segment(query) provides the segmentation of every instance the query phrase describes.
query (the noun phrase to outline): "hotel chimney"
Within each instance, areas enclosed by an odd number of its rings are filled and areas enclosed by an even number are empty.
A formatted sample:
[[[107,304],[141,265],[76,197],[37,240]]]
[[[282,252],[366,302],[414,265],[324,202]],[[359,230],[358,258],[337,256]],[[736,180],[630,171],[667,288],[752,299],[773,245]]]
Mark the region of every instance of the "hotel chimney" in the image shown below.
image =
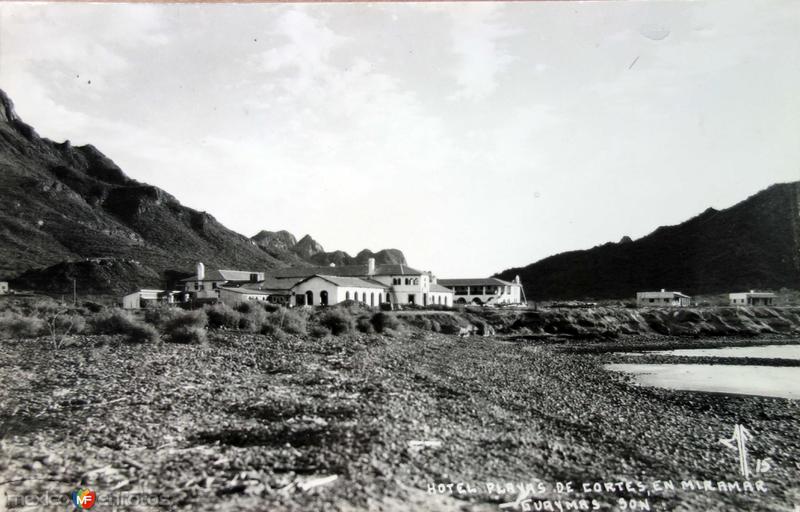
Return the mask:
[[[373,258],[369,258],[368,261],[368,266],[367,275],[372,277],[375,273],[375,259]]]

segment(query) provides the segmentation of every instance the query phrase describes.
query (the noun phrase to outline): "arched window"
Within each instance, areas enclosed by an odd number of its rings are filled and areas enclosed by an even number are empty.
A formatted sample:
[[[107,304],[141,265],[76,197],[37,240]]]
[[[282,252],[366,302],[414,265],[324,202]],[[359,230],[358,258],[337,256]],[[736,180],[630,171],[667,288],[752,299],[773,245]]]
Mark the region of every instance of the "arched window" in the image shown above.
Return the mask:
[[[328,306],[328,293],[325,289],[320,292],[320,304],[324,306]]]
[[[345,298],[346,300],[350,300],[350,292],[348,291],[346,291]]]
[[[306,295],[306,304],[310,306],[311,306],[314,304],[313,297],[313,292],[310,290],[308,290],[305,295]]]
[[[370,306],[374,306],[375,304],[374,305],[375,295],[373,291],[370,295]]]

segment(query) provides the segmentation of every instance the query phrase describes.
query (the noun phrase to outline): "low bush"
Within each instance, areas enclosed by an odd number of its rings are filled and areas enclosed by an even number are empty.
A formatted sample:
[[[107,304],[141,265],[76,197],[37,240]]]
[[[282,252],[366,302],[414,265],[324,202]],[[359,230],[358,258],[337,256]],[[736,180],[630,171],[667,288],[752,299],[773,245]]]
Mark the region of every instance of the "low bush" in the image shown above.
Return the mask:
[[[208,323],[210,327],[215,328],[238,329],[241,318],[241,314],[226,304],[222,303],[218,303],[211,306],[206,306],[205,311],[208,318]]]
[[[323,338],[327,336],[331,335],[331,330],[324,326],[316,324],[312,326],[309,331],[310,335],[315,338]]]
[[[330,330],[333,335],[337,335],[348,334],[354,330],[354,319],[349,310],[337,308],[331,308],[322,312],[317,318],[317,322],[322,326]]]
[[[151,324],[160,329],[163,329],[171,320],[182,312],[180,308],[168,306],[162,306],[158,307],[145,308],[144,315],[145,322]]]
[[[154,326],[138,321],[134,321],[127,327],[126,337],[127,341],[134,343],[155,343],[161,340],[158,330]]]
[[[257,309],[263,310],[264,309],[261,305],[256,303],[252,301],[243,301],[245,302],[240,302],[234,305],[233,309],[240,313],[244,314],[248,314]]]
[[[67,315],[58,316],[52,324],[56,332],[63,332],[69,334],[80,334],[85,331],[87,323],[85,317],[79,314],[65,314]]]
[[[356,328],[361,332],[367,334],[371,334],[375,332],[375,330],[371,322],[370,316],[366,315],[360,315],[356,320]]]
[[[44,321],[40,318],[34,316],[30,316],[15,312],[7,312],[0,315],[0,336],[4,337],[19,338],[29,338],[36,337],[45,333],[47,329]]]
[[[452,311],[453,307],[445,305],[437,304],[432,304],[427,307],[427,309],[434,311]]]
[[[208,318],[204,310],[198,310],[184,311],[180,310],[164,324],[164,331],[171,341],[175,343],[187,343],[192,344],[203,343],[207,340],[205,329],[208,324]]]
[[[239,328],[248,332],[257,333],[262,331],[267,322],[268,316],[267,312],[258,304],[254,304],[247,308],[241,308],[246,311],[241,312],[241,316],[239,322]]]
[[[106,310],[94,316],[90,322],[91,328],[94,333],[101,334],[122,334],[126,336],[127,341],[136,343],[155,342],[159,341],[159,334],[157,329],[152,325],[136,320],[128,313],[122,310],[116,309]]]
[[[167,332],[170,341],[174,343],[191,344],[201,344],[207,342],[207,335],[205,329],[200,327],[188,325],[177,325]]]
[[[408,315],[404,317],[405,322],[406,322],[412,326],[426,331],[432,330],[432,324],[431,320],[428,316],[424,315]],[[393,329],[396,327],[392,327]]]
[[[305,317],[300,312],[285,308],[281,308],[269,316],[270,322],[278,324],[279,329],[289,334],[299,335],[303,335],[307,334],[307,322]]]
[[[284,308],[280,305],[267,302],[259,302],[267,313],[271,313],[279,311]]]
[[[35,301],[31,306],[32,311],[40,316],[44,316],[54,314],[65,309],[67,309],[54,300],[50,298],[43,298]]]
[[[101,304],[90,301],[87,301],[82,304],[84,308],[86,308],[89,312],[93,313],[97,313],[101,312],[104,308],[105,307]]]
[[[440,325],[440,332],[443,334],[459,334],[461,328],[457,324],[451,323],[444,323]]]
[[[395,315],[388,314],[384,312],[378,312],[373,315],[370,321],[375,331],[379,332],[383,332],[387,329],[397,330],[401,323]]]

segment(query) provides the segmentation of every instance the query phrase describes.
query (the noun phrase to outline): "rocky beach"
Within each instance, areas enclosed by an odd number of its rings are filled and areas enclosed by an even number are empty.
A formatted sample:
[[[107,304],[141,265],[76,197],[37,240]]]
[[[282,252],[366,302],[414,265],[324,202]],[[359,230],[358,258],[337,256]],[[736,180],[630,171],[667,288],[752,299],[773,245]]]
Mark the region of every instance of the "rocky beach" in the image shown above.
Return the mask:
[[[744,395],[725,395],[637,386],[628,375],[602,370],[607,362],[626,360],[617,352],[643,345],[664,348],[686,346],[687,338],[628,336],[605,342],[523,339],[506,336],[460,337],[415,329],[398,335],[358,334],[317,339],[214,331],[205,344],[131,344],[114,335],[81,335],[57,351],[45,339],[0,341],[0,432],[0,479],[8,508],[36,504],[35,510],[62,510],[67,491],[81,484],[120,510],[263,510],[267,509],[318,510],[789,510],[798,499],[800,406],[797,401]],[[721,443],[738,425],[748,428],[751,473],[746,480],[741,474],[738,454]],[[690,339],[692,345],[798,342],[789,335],[755,339]]]

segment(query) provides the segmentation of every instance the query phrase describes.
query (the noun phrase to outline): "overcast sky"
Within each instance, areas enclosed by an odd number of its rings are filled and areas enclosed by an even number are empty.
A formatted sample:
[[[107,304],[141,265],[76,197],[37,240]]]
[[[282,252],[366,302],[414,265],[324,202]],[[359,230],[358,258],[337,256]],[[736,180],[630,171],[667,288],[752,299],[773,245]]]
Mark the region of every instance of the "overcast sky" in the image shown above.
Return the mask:
[[[97,146],[131,177],[164,188],[187,206],[208,211],[229,228],[250,236],[262,229],[309,233],[327,249],[402,248],[412,266],[446,277],[482,276],[561,252],[648,234],[658,226],[679,223],[711,206],[726,208],[773,183],[800,180],[800,10],[797,2],[623,2],[580,3],[380,4],[255,5],[5,4],[0,6],[0,85],[16,103],[18,114],[44,137]]]

